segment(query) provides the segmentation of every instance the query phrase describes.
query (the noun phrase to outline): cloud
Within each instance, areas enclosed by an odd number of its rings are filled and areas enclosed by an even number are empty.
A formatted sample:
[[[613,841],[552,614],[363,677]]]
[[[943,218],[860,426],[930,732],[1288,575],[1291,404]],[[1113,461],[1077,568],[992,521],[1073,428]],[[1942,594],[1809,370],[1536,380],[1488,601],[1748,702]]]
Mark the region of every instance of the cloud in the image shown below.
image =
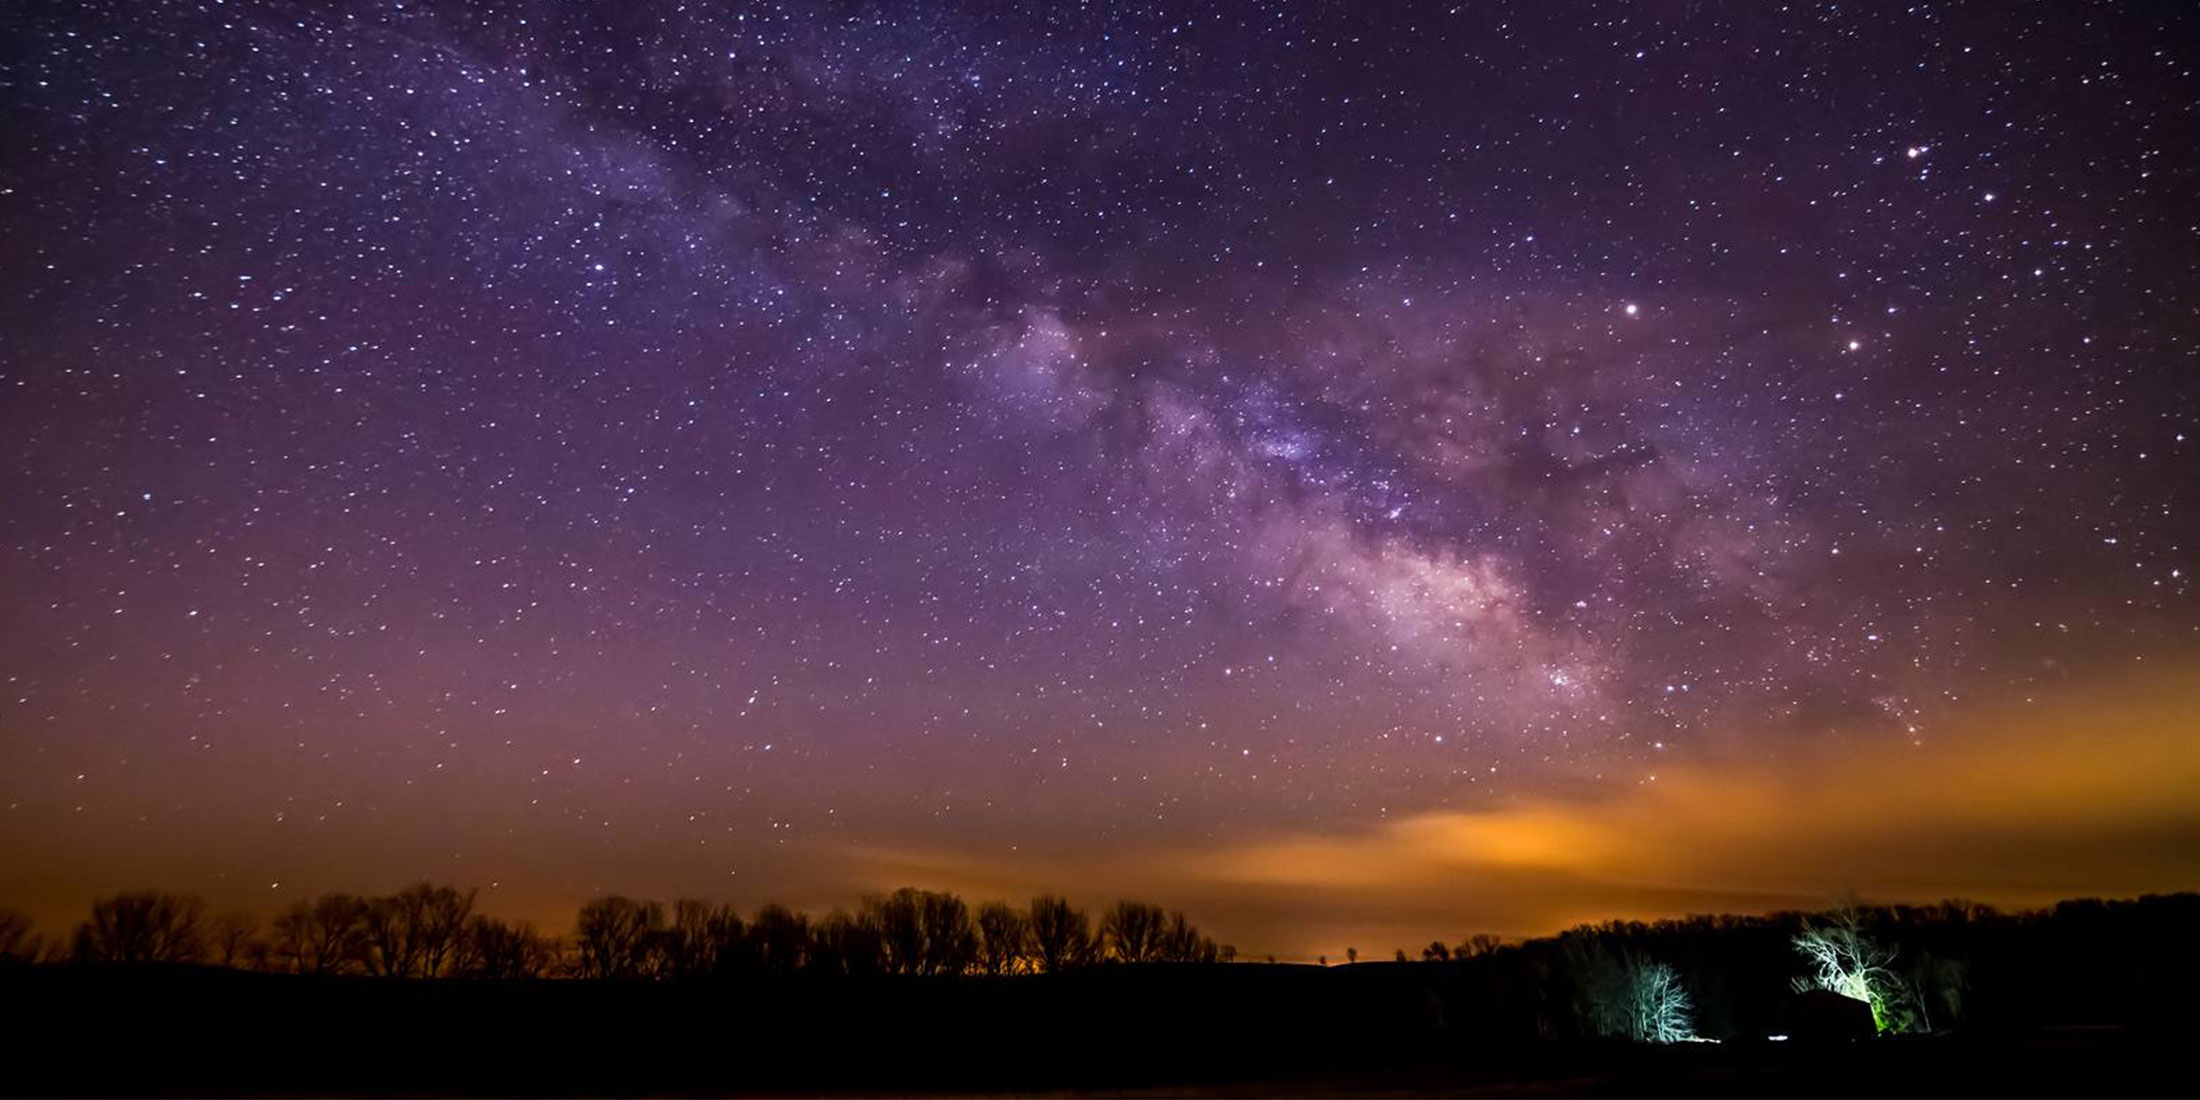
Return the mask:
[[[1701,761],[1607,778],[1586,790],[1516,797],[1480,809],[1418,813],[1371,830],[1287,831],[1225,843],[1095,844],[1080,852],[1040,850],[1008,860],[896,848],[867,850],[861,860],[872,889],[907,880],[1008,898],[1052,888],[1100,905],[1113,896],[1144,896],[1176,905],[1250,954],[1382,953],[1483,930],[1534,936],[1586,921],[1818,907],[1851,890],[1873,899],[1922,901],[1957,896],[2008,906],[2036,905],[2075,895],[2122,895],[2200,887],[2200,754],[2192,724],[2200,689],[2167,680],[2107,685],[2037,706],[2011,702],[1916,743],[1871,732],[1839,734],[1782,753]]]

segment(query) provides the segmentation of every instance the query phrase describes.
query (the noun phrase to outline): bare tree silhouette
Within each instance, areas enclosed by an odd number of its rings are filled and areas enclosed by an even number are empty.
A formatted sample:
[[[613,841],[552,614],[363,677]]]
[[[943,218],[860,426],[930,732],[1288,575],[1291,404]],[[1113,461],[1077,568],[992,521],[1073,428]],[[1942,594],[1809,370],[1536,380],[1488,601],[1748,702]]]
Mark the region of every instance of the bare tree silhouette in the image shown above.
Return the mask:
[[[977,957],[977,936],[966,904],[952,893],[924,891],[921,896],[925,940],[923,973],[932,974],[959,974],[971,969]]]
[[[558,945],[525,923],[510,923],[486,916],[474,916],[468,924],[466,938],[469,942],[469,972],[481,978],[505,980],[542,978],[548,974],[557,958]]]
[[[1040,971],[1051,973],[1090,963],[1096,954],[1094,939],[1088,915],[1057,895],[1040,895],[1033,899],[1029,913],[1033,945]]]
[[[368,897],[363,904],[360,960],[369,974],[391,977],[412,977],[417,969],[418,944],[414,934],[415,920],[411,908],[412,898],[401,896]]]
[[[749,936],[753,944],[756,960],[763,969],[774,972],[793,972],[804,967],[808,954],[811,932],[807,916],[776,904],[768,904],[759,909],[749,927]]]
[[[616,895],[591,900],[582,907],[577,917],[572,968],[576,977],[618,979],[655,976],[665,922],[661,903],[644,902]]]
[[[668,976],[678,978],[698,977],[736,968],[739,963],[747,932],[747,925],[730,905],[716,905],[699,899],[683,898],[673,902],[671,923],[664,933],[662,949],[664,967]]]
[[[854,975],[880,974],[885,968],[885,951],[880,929],[869,913],[855,915],[836,909],[817,921],[812,930],[810,968],[824,973]]]
[[[993,902],[980,907],[977,920],[980,943],[980,967],[988,974],[1000,975],[1014,973],[1022,966],[1030,950],[1030,922],[1023,912],[1004,902]]]
[[[94,903],[89,919],[78,927],[75,943],[75,955],[80,961],[110,963],[180,963],[201,961],[208,949],[205,904],[195,896],[148,891],[120,894]]]
[[[1183,963],[1210,963],[1216,961],[1219,950],[1214,941],[1199,932],[1181,911],[1170,911],[1162,937],[1160,957],[1167,961]]]
[[[886,971],[907,974],[958,974],[969,970],[977,961],[978,941],[966,904],[954,894],[903,888],[886,897],[867,899],[863,916],[879,932]]]
[[[922,902],[918,891],[913,888],[903,888],[882,898],[867,899],[865,905],[867,915],[880,933],[885,969],[891,973],[913,974],[921,972],[925,956],[925,927]]]
[[[422,975],[428,977],[446,977],[461,973],[467,968],[470,943],[467,933],[478,893],[473,890],[464,891],[422,883],[407,890],[404,896],[412,898],[407,907],[413,918],[418,967]]]
[[[259,937],[260,919],[249,912],[231,910],[220,913],[211,921],[209,938],[212,959],[220,965],[258,969],[265,966],[268,946]]]
[[[1463,940],[1453,952],[1453,957],[1461,959],[1473,958],[1492,954],[1502,948],[1503,942],[1499,936],[1489,933],[1475,933]]]
[[[1164,939],[1168,924],[1168,915],[1161,907],[1129,900],[1117,901],[1102,919],[1100,932],[1106,956],[1113,961],[1128,963],[1156,961],[1163,957]]]
[[[273,951],[279,966],[298,973],[343,973],[352,969],[365,948],[365,901],[346,893],[330,893],[311,900],[302,899],[287,909],[275,921]]]
[[[0,966],[13,965],[26,965],[37,961],[44,949],[43,938],[36,934],[30,915],[15,908],[0,909]]]

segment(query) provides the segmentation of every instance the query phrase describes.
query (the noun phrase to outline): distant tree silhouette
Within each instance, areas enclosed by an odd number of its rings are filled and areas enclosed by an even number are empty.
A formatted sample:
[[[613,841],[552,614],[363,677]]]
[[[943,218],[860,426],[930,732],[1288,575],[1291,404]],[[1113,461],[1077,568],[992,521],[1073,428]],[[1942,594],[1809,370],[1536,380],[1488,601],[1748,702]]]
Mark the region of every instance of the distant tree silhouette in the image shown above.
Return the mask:
[[[1404,948],[1396,949],[1394,961],[1397,963],[1405,963],[1409,961],[1407,954]]]
[[[997,975],[1011,974],[1020,969],[1030,951],[1030,922],[1023,912],[1005,902],[993,902],[980,907],[977,918],[979,941],[979,966],[985,973]]]
[[[1163,957],[1168,914],[1158,906],[1130,900],[1117,901],[1102,919],[1100,934],[1105,956],[1112,961],[1130,963],[1157,961]]]
[[[662,964],[667,976],[677,978],[700,977],[738,968],[745,961],[744,952],[747,945],[747,925],[730,905],[715,905],[699,899],[685,898],[674,901],[670,926],[663,933],[661,943]]]
[[[385,896],[364,898],[360,960],[368,974],[396,977],[411,977],[415,966],[415,946],[410,931],[410,922],[398,898]]]
[[[43,939],[35,933],[33,922],[29,914],[17,909],[0,909],[0,966],[19,966],[36,962],[43,953]]]
[[[885,949],[880,930],[868,911],[860,916],[836,909],[817,921],[812,931],[809,965],[812,970],[824,973],[860,976],[885,972]]]
[[[74,953],[80,961],[119,964],[150,963],[184,963],[200,961],[207,953],[207,926],[204,902],[193,896],[149,891],[120,894],[94,903],[89,919],[77,928]]]
[[[660,903],[638,901],[622,896],[614,895],[591,900],[580,909],[576,924],[572,969],[577,978],[626,979],[657,976],[659,951],[665,927],[663,909]]]
[[[451,976],[465,971],[470,963],[471,942],[467,934],[478,895],[476,890],[459,891],[449,887],[432,887],[422,884],[414,888],[420,895],[416,933],[419,939],[420,960],[424,975],[431,977]]]
[[[865,913],[880,933],[884,968],[889,973],[913,974],[921,973],[926,959],[926,932],[922,899],[915,888],[902,888],[882,898],[865,899]]]
[[[1161,938],[1160,958],[1165,961],[1184,963],[1211,963],[1217,960],[1220,950],[1213,940],[1201,934],[1181,911],[1171,911]]]
[[[1453,952],[1453,957],[1463,959],[1474,958],[1493,954],[1503,947],[1503,940],[1494,934],[1486,933],[1478,933],[1468,936]]]
[[[209,924],[209,941],[212,960],[222,966],[263,969],[267,960],[267,945],[259,937],[260,919],[249,912],[231,910],[217,914]]]
[[[1029,912],[1033,947],[1039,970],[1052,973],[1087,964],[1093,960],[1097,951],[1088,914],[1057,895],[1039,895],[1032,900]]]
[[[295,972],[324,974],[345,973],[355,968],[365,949],[365,901],[346,893],[329,893],[313,899],[301,899],[278,916],[274,926],[273,954],[279,967]]]
[[[451,976],[464,968],[465,932],[476,898],[474,891],[464,892],[423,882],[409,887],[394,895],[365,899],[362,911],[362,962],[369,973],[398,978]]]
[[[547,975],[556,961],[558,946],[524,922],[506,922],[489,916],[474,916],[467,927],[469,973],[480,978],[498,980],[538,979]]]
[[[1436,962],[1448,962],[1451,957],[1451,952],[1448,946],[1441,941],[1432,941],[1422,952],[1423,961]]]
[[[1433,941],[1421,957],[1450,964],[1440,971],[1348,983],[1336,996],[1361,997],[1397,978],[1421,991],[1438,1026],[1525,1041],[1598,1037],[1654,1043],[1783,1033],[1828,1038],[1856,1033],[2021,1028],[2068,1022],[2170,1027],[2191,1014],[2184,990],[2200,982],[2200,953],[2188,931],[2200,923],[2200,895],[2182,894],[2125,901],[2073,900],[2044,911],[2005,914],[1974,904],[1843,906],[1828,913],[1607,922],[1509,946],[1484,933],[1452,947]],[[1238,952],[1201,934],[1183,913],[1128,899],[1109,908],[1097,934],[1088,915],[1058,896],[1035,897],[1028,914],[999,901],[972,911],[955,895],[908,888],[820,918],[768,904],[746,921],[730,907],[687,898],[673,904],[670,921],[659,903],[612,896],[583,905],[570,942],[473,912],[475,894],[424,883],[375,899],[334,892],[295,902],[277,916],[264,939],[246,912],[208,917],[196,899],[152,892],[99,900],[63,953],[88,962],[208,962],[307,973],[520,980],[547,977],[720,979],[767,971],[819,976],[1055,972],[1108,958],[1143,964],[1230,961]],[[27,915],[0,909],[0,965],[38,962],[41,948]],[[1126,975],[1086,989],[1166,989],[1194,977]],[[953,998],[975,1004],[994,995],[973,991]]]
[[[977,936],[966,904],[952,893],[924,892],[922,912],[925,931],[924,974],[960,974],[970,969],[975,963],[977,954]]]
[[[759,909],[749,927],[749,935],[758,965],[766,971],[788,973],[805,967],[810,946],[811,934],[808,917],[778,904],[767,904]]]
[[[965,973],[977,964],[979,949],[978,935],[966,904],[954,894],[903,888],[887,896],[867,899],[860,920],[877,930],[883,969],[892,973],[936,975]]]

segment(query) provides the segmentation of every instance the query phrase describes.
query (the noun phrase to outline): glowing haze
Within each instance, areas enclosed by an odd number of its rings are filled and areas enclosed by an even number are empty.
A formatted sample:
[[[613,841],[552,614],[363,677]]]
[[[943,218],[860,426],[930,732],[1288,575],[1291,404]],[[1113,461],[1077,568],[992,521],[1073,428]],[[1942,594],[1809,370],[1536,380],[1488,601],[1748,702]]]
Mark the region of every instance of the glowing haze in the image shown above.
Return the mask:
[[[1837,891],[2012,902],[2190,886],[2200,855],[2193,598],[2197,133],[2190,12],[1945,5],[1889,12],[1704,5],[1234,6],[1111,12],[1011,5],[316,5],[29,5],[4,15],[6,123],[23,153],[0,164],[0,439],[0,897],[58,923],[101,890],[162,885],[267,909],[326,888],[383,889],[417,877],[484,886],[488,907],[553,922],[600,891],[829,906],[903,883],[995,896],[1131,894],[1179,905],[1249,953],[1377,952],[1484,929],[1526,935],[1584,919],[1809,905]]]

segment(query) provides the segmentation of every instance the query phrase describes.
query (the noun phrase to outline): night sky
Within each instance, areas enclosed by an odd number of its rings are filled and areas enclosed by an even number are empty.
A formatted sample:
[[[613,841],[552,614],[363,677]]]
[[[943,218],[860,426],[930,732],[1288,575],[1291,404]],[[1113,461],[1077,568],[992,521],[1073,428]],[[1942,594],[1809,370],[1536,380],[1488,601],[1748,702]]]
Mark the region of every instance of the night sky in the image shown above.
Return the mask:
[[[268,911],[324,889],[384,890],[421,877],[484,888],[484,907],[557,926],[600,891],[830,907],[902,883],[1019,900],[1042,888],[1175,904],[1245,952],[1377,951],[1479,929],[1534,934],[1573,920],[1819,904],[1835,893],[2020,902],[2200,885],[2200,462],[2200,16],[2184,4],[1360,3],[1243,5],[113,2],[8,4],[0,38],[0,898],[61,922],[102,891],[157,885]]]

